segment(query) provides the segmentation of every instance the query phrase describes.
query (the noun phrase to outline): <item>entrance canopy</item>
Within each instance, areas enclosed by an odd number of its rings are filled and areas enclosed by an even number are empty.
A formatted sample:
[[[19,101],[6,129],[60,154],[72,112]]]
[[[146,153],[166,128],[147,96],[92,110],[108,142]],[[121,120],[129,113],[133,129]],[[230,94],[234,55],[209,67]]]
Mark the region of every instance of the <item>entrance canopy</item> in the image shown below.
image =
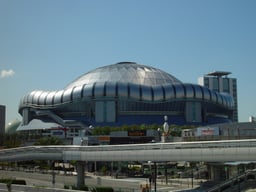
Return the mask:
[[[36,130],[43,130],[47,129],[58,128],[62,127],[62,126],[56,123],[50,122],[44,122],[38,119],[33,119],[33,120],[28,123],[30,124],[24,125],[21,124],[17,129],[17,131],[21,131]]]

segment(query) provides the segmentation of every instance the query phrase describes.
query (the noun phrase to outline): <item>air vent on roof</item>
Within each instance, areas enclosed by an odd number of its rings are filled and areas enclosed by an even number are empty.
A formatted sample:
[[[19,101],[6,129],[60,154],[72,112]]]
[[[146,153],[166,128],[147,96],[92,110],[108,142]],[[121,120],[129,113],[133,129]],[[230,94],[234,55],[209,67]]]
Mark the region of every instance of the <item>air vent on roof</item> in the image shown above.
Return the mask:
[[[128,62],[124,61],[126,62],[119,62],[116,64],[137,64],[134,62]]]

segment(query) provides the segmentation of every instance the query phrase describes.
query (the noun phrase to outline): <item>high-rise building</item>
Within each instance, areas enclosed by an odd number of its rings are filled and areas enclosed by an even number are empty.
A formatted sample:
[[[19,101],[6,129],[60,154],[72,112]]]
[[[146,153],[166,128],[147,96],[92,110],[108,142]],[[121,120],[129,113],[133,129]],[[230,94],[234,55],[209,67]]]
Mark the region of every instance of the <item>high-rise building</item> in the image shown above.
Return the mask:
[[[199,84],[208,88],[214,91],[222,93],[227,93],[231,95],[233,97],[234,101],[234,107],[232,120],[235,122],[239,121],[238,120],[238,112],[237,93],[237,82],[236,78],[231,78],[227,76],[231,74],[231,72],[219,71],[215,71],[207,74],[202,77],[199,78],[198,81]]]
[[[0,105],[0,145],[4,144],[3,143],[3,138],[5,130],[5,121],[6,111],[6,107],[2,105]]]

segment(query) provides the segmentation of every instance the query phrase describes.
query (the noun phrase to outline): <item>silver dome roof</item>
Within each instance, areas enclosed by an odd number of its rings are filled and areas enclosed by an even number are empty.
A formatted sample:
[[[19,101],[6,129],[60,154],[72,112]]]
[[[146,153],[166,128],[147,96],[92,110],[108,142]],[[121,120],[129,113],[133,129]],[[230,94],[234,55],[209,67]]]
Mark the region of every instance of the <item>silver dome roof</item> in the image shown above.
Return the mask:
[[[162,85],[169,84],[178,84],[183,83],[173,76],[165,72],[155,68],[148,66],[139,64],[132,62],[121,62],[119,63],[110,65],[98,68],[87,73],[81,76],[69,84],[66,89],[83,85],[88,84],[92,84],[96,82],[110,82],[129,83],[141,85],[152,86]]]
[[[193,84],[183,83],[170,74],[155,68],[130,62],[123,62],[98,68],[81,76],[67,86],[65,89],[57,91],[46,91],[36,90],[29,93],[20,100],[19,111],[27,107],[38,108],[38,107],[46,109],[59,106],[65,104],[92,99],[93,98],[104,98],[102,97],[119,99],[120,98],[129,100],[129,99],[147,102],[172,102],[184,100],[193,100],[204,101],[219,105],[232,110],[234,103],[233,99],[230,95],[219,93],[202,86]]]

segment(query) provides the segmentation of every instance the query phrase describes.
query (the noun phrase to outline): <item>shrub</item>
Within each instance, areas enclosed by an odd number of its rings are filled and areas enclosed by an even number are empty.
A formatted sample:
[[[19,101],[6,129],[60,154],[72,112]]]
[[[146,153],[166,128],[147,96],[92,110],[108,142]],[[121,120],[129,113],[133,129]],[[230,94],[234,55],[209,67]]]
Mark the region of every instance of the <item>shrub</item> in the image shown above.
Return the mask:
[[[91,192],[114,192],[113,188],[111,187],[95,187],[93,191]]]
[[[88,189],[88,186],[85,185],[80,187],[81,188],[79,188],[74,185],[64,185],[64,189],[68,189],[77,190],[88,191],[89,187]]]
[[[0,183],[10,184],[25,185],[26,185],[26,181],[25,180],[11,179],[0,179]]]
[[[85,185],[79,188],[74,185],[64,185],[64,189],[69,189],[71,188],[73,190],[80,190],[84,191],[99,192],[114,192],[113,188],[111,187],[106,187],[102,186],[98,187],[90,187],[90,191],[89,188],[89,187]]]

